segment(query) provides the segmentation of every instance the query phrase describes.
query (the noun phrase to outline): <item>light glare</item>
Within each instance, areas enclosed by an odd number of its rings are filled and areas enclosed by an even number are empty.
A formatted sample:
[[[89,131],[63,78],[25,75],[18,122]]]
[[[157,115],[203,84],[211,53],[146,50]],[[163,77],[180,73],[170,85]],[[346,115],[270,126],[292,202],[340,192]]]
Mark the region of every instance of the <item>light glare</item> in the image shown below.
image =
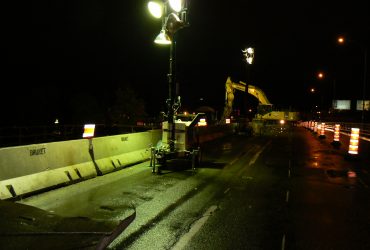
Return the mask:
[[[338,37],[338,43],[343,44],[344,42],[344,38],[342,37]]]
[[[169,0],[170,7],[176,12],[180,12],[182,8],[182,1],[180,0]]]
[[[248,64],[252,64],[253,63],[254,55],[254,48],[248,47],[250,48],[248,48],[244,50],[242,50],[242,54],[243,53]]]
[[[161,18],[163,13],[163,8],[161,4],[157,2],[151,1],[149,2],[148,3],[148,8],[151,14],[156,18]]]
[[[154,42],[157,44],[164,45],[168,45],[172,43],[170,37],[169,37],[164,29],[162,29],[160,33],[156,38]]]

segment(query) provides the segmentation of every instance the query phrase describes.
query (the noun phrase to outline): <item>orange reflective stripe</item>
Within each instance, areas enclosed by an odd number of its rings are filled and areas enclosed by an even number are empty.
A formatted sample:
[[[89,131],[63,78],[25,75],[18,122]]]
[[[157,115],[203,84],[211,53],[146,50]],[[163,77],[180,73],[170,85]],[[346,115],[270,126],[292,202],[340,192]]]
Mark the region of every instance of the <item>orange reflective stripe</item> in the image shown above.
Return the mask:
[[[359,132],[360,132],[359,128],[351,128],[351,133],[350,137],[349,148],[348,153],[351,154],[358,154],[359,142]]]

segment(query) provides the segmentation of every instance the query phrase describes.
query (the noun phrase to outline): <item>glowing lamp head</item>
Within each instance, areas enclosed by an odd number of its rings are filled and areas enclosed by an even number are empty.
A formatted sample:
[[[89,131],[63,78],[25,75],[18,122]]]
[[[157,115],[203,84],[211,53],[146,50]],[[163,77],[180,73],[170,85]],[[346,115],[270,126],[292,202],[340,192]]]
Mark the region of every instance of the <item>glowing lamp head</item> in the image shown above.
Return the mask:
[[[148,3],[148,7],[149,11],[153,17],[154,16],[156,18],[161,18],[163,14],[163,4],[159,2],[155,1],[149,1]]]
[[[341,37],[338,37],[337,42],[340,44],[344,44],[345,40],[343,36],[339,36]]]
[[[244,50],[242,50],[242,54],[243,53],[248,64],[252,64],[253,63],[254,55],[254,48],[248,47],[250,48],[248,48]]]
[[[180,12],[182,10],[183,6],[183,1],[181,0],[169,0],[169,4],[173,11],[174,10],[176,12]]]
[[[164,45],[168,45],[172,43],[170,38],[167,33],[164,29],[162,29],[159,35],[155,38],[154,42],[157,44]]]

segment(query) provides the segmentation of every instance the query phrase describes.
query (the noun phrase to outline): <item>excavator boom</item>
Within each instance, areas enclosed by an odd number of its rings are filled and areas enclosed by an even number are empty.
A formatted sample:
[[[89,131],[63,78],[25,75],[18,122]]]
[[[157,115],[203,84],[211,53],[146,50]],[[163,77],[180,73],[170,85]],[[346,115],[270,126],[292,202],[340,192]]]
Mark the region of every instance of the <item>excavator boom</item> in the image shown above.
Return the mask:
[[[279,119],[295,121],[298,120],[298,112],[294,112],[288,111],[289,112],[277,111],[272,111],[272,105],[268,99],[265,93],[259,88],[253,85],[248,85],[240,80],[238,83],[233,82],[230,77],[228,77],[225,84],[226,91],[225,102],[225,106],[223,116],[223,120],[230,117],[232,110],[235,89],[243,92],[247,92],[257,98],[259,102],[259,108],[262,113],[257,114],[256,118],[264,120],[281,120]]]
[[[251,85],[248,85],[248,93],[254,96],[258,99],[260,104],[265,105],[272,105],[269,101],[267,97],[263,91],[259,88],[255,86]]]

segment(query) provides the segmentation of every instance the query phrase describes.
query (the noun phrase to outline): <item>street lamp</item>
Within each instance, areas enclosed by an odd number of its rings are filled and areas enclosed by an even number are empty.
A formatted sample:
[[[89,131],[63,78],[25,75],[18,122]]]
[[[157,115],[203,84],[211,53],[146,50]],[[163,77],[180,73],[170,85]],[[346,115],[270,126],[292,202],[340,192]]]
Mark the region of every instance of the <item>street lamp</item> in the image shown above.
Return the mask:
[[[364,63],[363,76],[363,80],[362,99],[362,109],[361,120],[362,124],[364,123],[364,119],[365,103],[366,88],[367,82],[367,58],[368,48],[362,44],[357,43],[353,40],[352,39],[348,41],[352,43],[353,44],[355,44],[362,50]],[[337,39],[338,44],[342,45],[346,43],[347,39],[343,36],[339,36]]]
[[[318,119],[321,120],[320,114],[322,113],[319,111],[323,109],[322,99],[322,95],[321,98],[319,97],[321,100],[317,101],[317,97],[321,92],[316,89],[315,87],[311,87],[309,90],[309,91],[312,96],[312,107],[311,105],[309,106],[313,108],[310,108],[313,117],[319,116]],[[317,102],[320,102],[320,106],[317,105]]]
[[[344,44],[345,40],[343,36],[339,36],[337,40],[339,44]]]
[[[180,106],[180,97],[174,98],[175,94],[174,83],[174,71],[175,59],[174,55],[175,37],[176,32],[184,27],[188,26],[187,13],[187,2],[184,0],[170,0],[166,1],[148,1],[148,8],[153,17],[162,19],[162,25],[160,33],[157,36],[154,41],[156,44],[163,45],[169,45],[170,47],[169,69],[168,78],[168,99],[166,100],[167,106],[167,117],[168,125],[171,131],[170,136],[170,141],[169,145],[171,153],[174,149],[175,131],[174,115]]]
[[[327,75],[325,72],[321,71],[320,70],[317,74],[317,78],[320,80],[325,80],[323,79],[329,78],[329,80],[332,79],[332,83],[333,87],[332,92],[332,102],[335,100],[336,94],[336,80],[332,75],[331,77],[330,73],[328,78]],[[329,108],[333,103],[330,104],[329,102]],[[321,94],[324,95],[324,94],[325,93]],[[324,92],[323,90],[322,92]]]

